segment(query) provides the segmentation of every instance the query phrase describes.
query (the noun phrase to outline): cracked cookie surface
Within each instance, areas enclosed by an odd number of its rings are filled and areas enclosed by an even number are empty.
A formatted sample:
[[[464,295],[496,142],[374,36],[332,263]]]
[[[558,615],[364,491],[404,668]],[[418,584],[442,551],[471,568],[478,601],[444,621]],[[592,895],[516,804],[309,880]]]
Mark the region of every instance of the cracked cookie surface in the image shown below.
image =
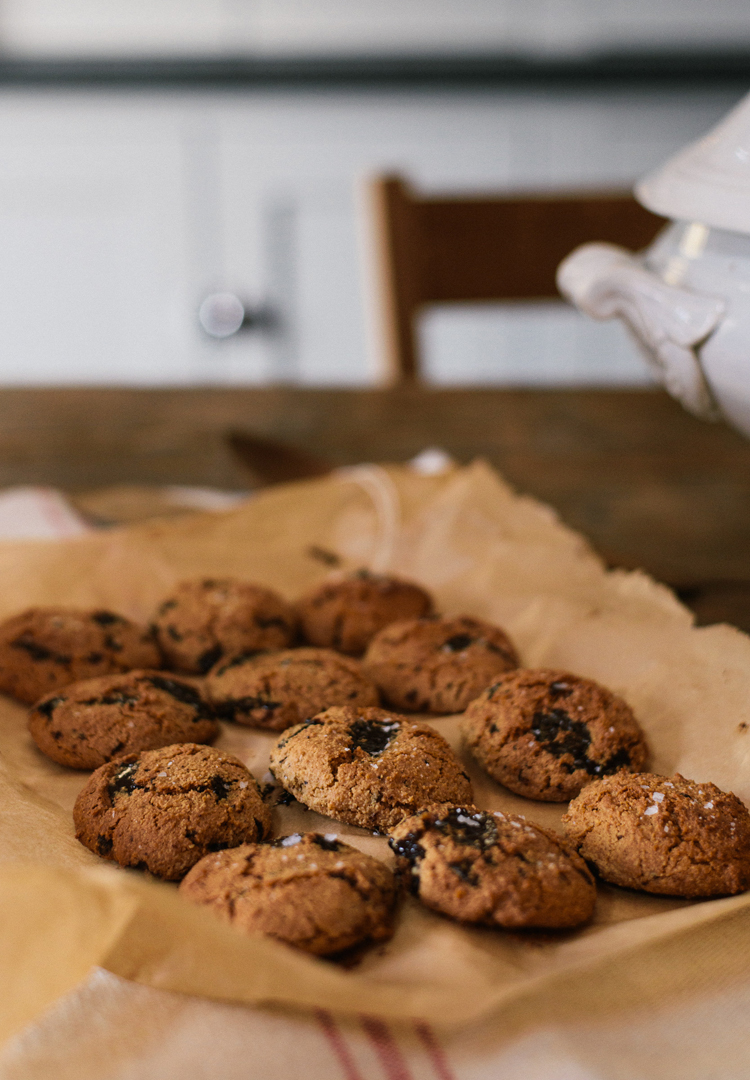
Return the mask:
[[[46,755],[60,764],[76,769],[94,769],[118,756],[182,742],[203,743],[211,741],[218,732],[218,725],[200,691],[188,681],[164,672],[141,670],[80,681],[48,695],[35,705],[28,716],[28,728],[38,748]]]
[[[489,775],[515,793],[528,798],[556,802],[569,801],[594,779],[623,770],[634,772],[642,770],[647,763],[648,751],[645,737],[629,706],[619,697],[595,682],[563,671],[542,669],[524,669],[504,675],[469,704],[461,723],[463,735],[471,752]]]
[[[307,833],[285,836],[268,845],[250,844],[204,857],[180,884],[180,892],[192,901],[211,907],[216,913],[246,933],[260,933],[319,956],[329,956],[360,946],[388,939],[392,934],[397,891],[393,873],[383,863],[328,834]]]
[[[517,668],[519,660],[514,647],[503,630],[482,620],[469,617],[415,619],[392,624],[377,634],[370,644],[364,658],[365,667],[391,706],[407,711],[446,714],[460,712],[501,673]]]
[[[272,590],[253,584],[233,579],[207,579],[183,581],[160,604],[151,621],[155,637],[169,667],[187,673],[205,674],[221,660],[245,653],[287,648],[296,634],[296,617],[291,606]]]
[[[207,746],[188,743],[174,745],[123,757],[97,768],[79,795],[73,811],[77,839],[100,856],[124,866],[147,869],[156,876],[169,880],[180,880],[194,864],[210,852],[261,840],[270,834],[271,819],[254,778],[237,758]]]
[[[357,660],[327,649],[301,648],[250,657],[239,657],[215,668],[206,678],[206,692],[221,717],[244,725],[280,731],[304,721],[331,706],[349,704],[360,706],[376,706],[379,702],[378,691]]]
[[[309,722],[287,730],[272,749],[270,767],[277,780],[302,804],[324,815],[371,830],[386,832],[402,818],[430,803],[470,801],[473,797],[471,783],[460,762],[445,739],[430,726],[382,709],[344,706],[328,709]]]
[[[614,884],[657,894],[694,898],[736,894],[750,888],[750,812],[734,794],[726,793],[711,783],[695,783],[678,774],[668,777],[648,773],[620,774],[590,783],[572,803],[562,821],[567,836],[585,859],[594,865],[602,878]]]
[[[595,882],[584,862],[563,839],[518,815],[484,812],[467,805],[432,807],[401,822],[392,832],[389,843],[397,858],[397,871],[409,890],[429,907],[459,921],[503,928],[565,928],[579,925],[592,917],[595,901]]]
[[[122,616],[107,610],[87,611],[61,607],[29,609],[0,623],[0,690],[30,705],[52,691],[82,679],[140,668],[160,668],[162,664],[160,653],[149,632]]]
[[[313,645],[330,648],[354,656],[361,655],[377,632],[394,621],[430,615],[433,607],[432,599],[425,589],[411,582],[362,570],[348,577],[327,582],[299,600],[296,606],[305,639]]]

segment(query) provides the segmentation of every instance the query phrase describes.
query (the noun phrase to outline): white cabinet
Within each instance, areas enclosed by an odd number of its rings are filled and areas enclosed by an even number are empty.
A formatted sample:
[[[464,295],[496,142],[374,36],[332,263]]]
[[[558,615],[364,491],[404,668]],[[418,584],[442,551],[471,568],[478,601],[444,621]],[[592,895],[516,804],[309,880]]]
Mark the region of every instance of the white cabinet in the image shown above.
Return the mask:
[[[69,92],[0,91],[0,384],[242,384],[281,379],[313,384],[366,384],[379,378],[376,323],[366,269],[367,230],[359,191],[365,178],[383,170],[399,170],[425,190],[472,191],[624,187],[670,152],[708,128],[733,101],[727,92],[602,93],[469,92]],[[425,321],[428,367],[439,381],[524,381],[581,382],[641,381],[646,370],[629,345],[599,336],[602,327],[560,326],[545,314],[536,333],[519,313],[499,308],[436,312]],[[197,309],[207,293],[230,290],[253,304],[268,302],[278,315],[275,332],[244,332],[224,341],[210,341],[198,326]],[[615,350],[616,362],[597,380],[597,363]],[[518,358],[523,351],[531,357],[526,369]]]

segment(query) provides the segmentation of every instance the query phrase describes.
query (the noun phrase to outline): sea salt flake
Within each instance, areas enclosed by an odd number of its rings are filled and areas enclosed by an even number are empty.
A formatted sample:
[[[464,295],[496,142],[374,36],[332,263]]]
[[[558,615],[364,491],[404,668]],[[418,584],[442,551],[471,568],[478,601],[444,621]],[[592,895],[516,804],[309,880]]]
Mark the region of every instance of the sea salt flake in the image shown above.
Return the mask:
[[[515,821],[511,821],[510,823],[512,827],[518,828],[522,828],[521,824],[520,823]]]
[[[655,792],[652,797],[655,802],[661,803],[664,798],[664,794],[659,792]]]
[[[158,777],[166,777],[167,775],[166,771],[162,771],[157,774]]]
[[[280,842],[280,846],[285,847],[293,846],[299,843],[302,838],[301,834],[297,833],[283,838]],[[303,856],[299,856],[300,858]]]
[[[705,808],[707,809],[711,809],[715,806],[714,805],[713,801],[710,801],[705,804]]]
[[[245,790],[248,786],[248,782],[246,781],[240,781],[238,786],[240,787],[238,788]]]
[[[649,816],[653,815],[657,813],[659,808],[658,805],[652,805],[647,808],[644,812],[644,816]]]
[[[329,842],[337,841],[338,834],[326,833],[328,834],[324,834],[324,839]]]

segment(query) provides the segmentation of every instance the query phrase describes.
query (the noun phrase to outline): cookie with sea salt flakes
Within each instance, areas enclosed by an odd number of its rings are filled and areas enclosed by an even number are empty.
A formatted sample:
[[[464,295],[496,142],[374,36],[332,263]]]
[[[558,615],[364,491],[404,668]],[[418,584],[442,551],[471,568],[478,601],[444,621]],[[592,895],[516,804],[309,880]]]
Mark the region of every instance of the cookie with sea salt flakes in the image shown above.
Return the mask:
[[[330,648],[346,654],[357,656],[361,655],[374,635],[384,627],[396,621],[430,614],[433,606],[431,597],[424,589],[414,583],[389,576],[371,573],[367,570],[361,570],[348,577],[328,581],[301,598],[296,605],[303,634],[307,641],[316,646]]]
[[[77,839],[97,854],[122,866],[146,869],[165,880],[179,880],[207,853],[265,839],[271,832],[271,819],[254,778],[237,758],[208,746],[188,743],[169,746],[115,759],[95,770],[75,802],[74,817]]]
[[[621,773],[591,782],[571,804],[562,821],[566,834],[583,858],[593,864],[603,879],[614,884],[657,894],[692,898],[737,894],[750,888],[750,812],[734,794],[724,792],[711,783],[696,783],[677,774],[667,777],[646,773]]]
[[[528,798],[556,802],[566,801],[574,797],[595,778],[621,771],[641,771],[647,763],[648,751],[645,737],[627,702],[594,681],[564,671],[523,669],[503,675],[469,705],[461,721],[462,731],[470,751],[490,776],[515,793]]]
[[[30,704],[52,691],[82,679],[140,668],[160,668],[162,664],[160,653],[149,632],[119,614],[106,610],[89,611],[63,607],[42,607],[29,609],[0,623],[0,691]]]
[[[184,878],[179,891],[189,900],[207,906],[238,929],[255,934],[260,933],[318,956],[330,956],[392,937],[397,890],[393,873],[383,863],[330,835],[296,833],[276,840],[271,844],[251,844],[205,856]]]
[[[379,702],[378,690],[364,672],[359,661],[328,649],[298,648],[248,657],[242,656],[216,666],[206,678],[206,691],[218,714],[243,725],[280,731],[311,717],[331,706],[348,704],[360,706],[376,706]]]
[[[213,579],[183,581],[160,604],[151,620],[153,632],[169,668],[188,673],[204,674],[223,658],[261,651],[282,649],[290,645],[296,633],[297,623],[293,608],[273,591],[261,586],[229,578]]]
[[[270,769],[282,786],[304,805],[324,815],[374,831],[387,831],[402,818],[430,803],[472,801],[471,781],[447,741],[430,726],[382,709],[344,706],[329,709],[303,724],[287,730],[271,750]]]
[[[182,742],[201,743],[210,742],[218,732],[219,725],[199,690],[187,680],[157,671],[140,670],[79,681],[48,695],[35,705],[28,717],[28,728],[38,748],[47,756],[64,766],[80,769],[95,769],[115,757]]]
[[[365,668],[392,706],[406,711],[442,714],[460,712],[484,689],[502,673],[517,668],[519,661],[513,644],[502,629],[477,618],[464,616],[453,618],[427,618],[396,622],[381,631],[371,641],[364,658]]]
[[[567,928],[585,923],[593,913],[596,892],[593,878],[584,862],[563,839],[518,815],[482,812],[472,805],[431,807],[417,815],[404,819],[392,832],[389,843],[397,858],[397,871],[406,885],[425,905],[460,922],[507,928]]]

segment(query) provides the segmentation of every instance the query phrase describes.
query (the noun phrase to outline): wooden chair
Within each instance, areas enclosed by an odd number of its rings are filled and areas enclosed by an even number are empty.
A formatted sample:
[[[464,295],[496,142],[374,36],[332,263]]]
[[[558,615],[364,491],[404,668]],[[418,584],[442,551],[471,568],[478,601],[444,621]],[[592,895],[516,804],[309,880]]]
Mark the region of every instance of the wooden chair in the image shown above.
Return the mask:
[[[562,259],[581,243],[598,239],[636,250],[647,246],[665,221],[640,206],[630,194],[621,192],[588,192],[568,195],[488,196],[453,198],[422,198],[399,176],[384,176],[373,181],[377,243],[390,382],[417,382],[420,370],[416,321],[424,306],[436,303],[560,298],[555,283],[555,270]]]

